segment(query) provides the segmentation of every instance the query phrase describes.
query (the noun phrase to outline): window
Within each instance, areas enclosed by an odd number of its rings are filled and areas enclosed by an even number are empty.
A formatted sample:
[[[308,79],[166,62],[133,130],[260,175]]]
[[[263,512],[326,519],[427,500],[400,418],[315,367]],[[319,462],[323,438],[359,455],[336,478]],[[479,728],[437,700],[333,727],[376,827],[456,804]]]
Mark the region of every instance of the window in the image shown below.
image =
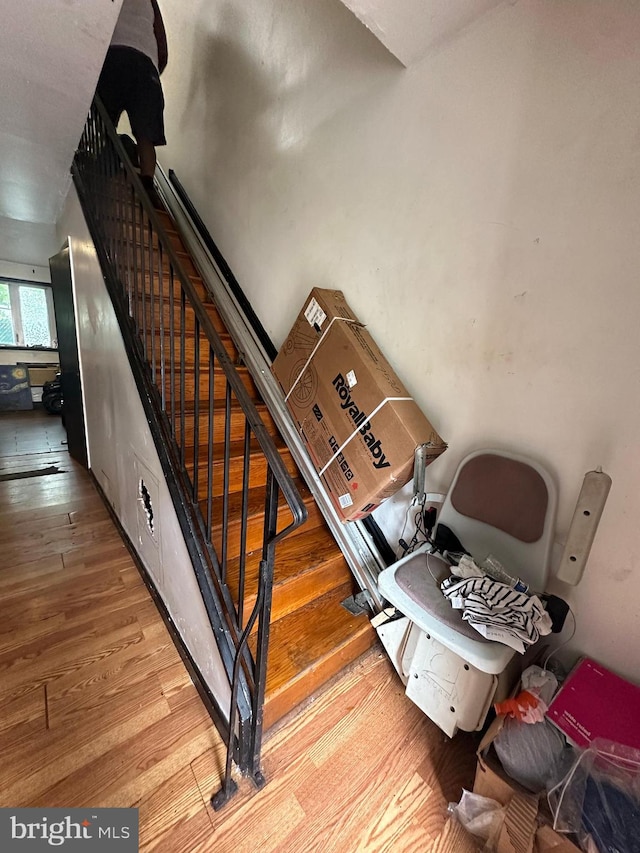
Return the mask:
[[[0,280],[0,346],[39,347],[56,348],[57,344],[51,288],[47,286]]]

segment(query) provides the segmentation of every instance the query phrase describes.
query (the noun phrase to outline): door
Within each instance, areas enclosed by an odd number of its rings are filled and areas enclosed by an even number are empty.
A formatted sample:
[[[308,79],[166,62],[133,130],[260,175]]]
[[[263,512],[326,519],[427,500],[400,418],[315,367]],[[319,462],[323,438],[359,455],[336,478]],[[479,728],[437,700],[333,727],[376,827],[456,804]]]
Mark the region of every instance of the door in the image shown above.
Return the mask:
[[[68,449],[71,456],[86,468],[88,464],[85,424],[75,312],[74,307],[72,279],[68,245],[49,260],[57,332],[63,399],[63,415],[68,441]]]

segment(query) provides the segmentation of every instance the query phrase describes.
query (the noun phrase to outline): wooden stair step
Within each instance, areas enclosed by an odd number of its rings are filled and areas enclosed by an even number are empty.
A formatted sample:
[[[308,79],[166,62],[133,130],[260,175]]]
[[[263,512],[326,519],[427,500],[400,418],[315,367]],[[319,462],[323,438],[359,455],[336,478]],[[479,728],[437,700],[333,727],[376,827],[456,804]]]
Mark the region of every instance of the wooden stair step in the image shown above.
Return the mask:
[[[138,294],[145,293],[149,300],[151,293],[150,281],[153,280],[153,296],[156,301],[161,294],[169,305],[172,280],[173,282],[173,294],[176,310],[179,310],[182,287],[181,279],[175,271],[172,279],[168,265],[166,261],[162,269],[155,268],[152,277],[147,270],[143,276],[139,275],[138,286]],[[203,281],[198,274],[188,274],[189,280],[196,291],[200,300],[207,301],[208,293]]]
[[[132,295],[132,303],[140,319],[139,323],[142,327],[143,309],[146,324],[150,329],[153,317],[156,329],[160,327],[161,319],[166,333],[171,329],[171,318],[173,313],[173,327],[175,337],[180,334],[182,321],[180,301],[176,299],[172,308],[169,299],[160,299],[157,293],[152,297],[147,293],[144,298],[141,293]],[[216,331],[221,332],[227,332],[217,310],[211,302],[203,302],[202,306]],[[187,300],[184,315],[184,323],[185,331],[193,334],[196,326],[196,312]],[[202,341],[206,340],[201,326]]]
[[[307,529],[305,524],[299,533],[289,536],[277,545],[276,551],[272,606],[272,621],[276,621],[303,607],[324,594],[351,581],[352,576],[345,559],[328,529],[324,526]],[[261,553],[257,551],[247,555],[245,569],[244,602],[244,620],[245,624],[256,601]],[[238,558],[227,563],[227,582],[235,601],[238,597],[240,562]]]
[[[195,344],[196,338],[195,333],[193,329],[185,331],[185,363],[188,369],[195,364]],[[230,335],[226,330],[220,329],[218,333],[222,344],[231,361],[237,366],[239,354]],[[209,350],[205,337],[200,333],[199,362],[201,367],[207,367],[209,360]],[[177,365],[180,361],[180,352],[179,329],[175,332],[174,343],[174,358]],[[168,360],[170,347],[169,336],[169,325],[164,329],[165,341],[165,347]],[[155,329],[156,346],[159,342],[161,337],[160,329]],[[148,329],[148,346],[152,335]]]
[[[265,485],[268,467],[266,458],[257,441],[253,440],[251,444],[248,462],[248,477],[249,489]],[[229,490],[236,493],[242,489],[245,469],[244,458],[244,441],[230,442],[229,475]],[[212,462],[213,496],[219,498],[224,494],[224,442],[214,443],[212,450]],[[198,500],[207,500],[208,447],[202,445],[199,450]],[[288,448],[280,446],[278,450],[288,472],[294,478],[300,475]],[[193,447],[191,448],[186,460],[186,469],[193,483],[194,473]]]
[[[200,277],[196,266],[185,247],[179,235],[174,231],[166,231],[172,253],[181,265],[185,273],[192,277]],[[122,237],[131,252],[136,252],[138,257],[140,252],[145,249],[148,257],[149,247],[147,241],[143,244],[140,240],[140,231],[138,227],[133,232],[130,226],[122,230]],[[167,272],[172,258],[164,242],[162,255],[164,263],[164,267]],[[159,251],[159,239],[154,233],[153,242],[153,252],[157,259]],[[147,237],[145,232],[145,242]],[[147,258],[144,263],[147,264]]]
[[[171,348],[171,326],[166,323],[163,331],[157,324],[152,335],[151,327],[147,327],[147,347],[151,348],[151,342],[154,341],[156,348],[160,346],[164,333],[164,342],[166,363],[169,364]],[[185,331],[184,356],[186,369],[192,369],[195,361],[196,337],[194,327]],[[239,366],[239,354],[229,333],[222,329],[217,332],[224,350],[234,366]],[[209,363],[209,350],[208,341],[202,332],[200,332],[199,341],[199,363],[201,368],[207,368]],[[174,328],[173,345],[173,357],[176,370],[181,363],[181,353],[179,319]],[[141,328],[142,322],[141,314],[138,319]]]
[[[148,248],[148,231],[146,226],[141,230],[139,222],[132,226],[130,221],[124,224],[122,232],[131,245],[139,247],[144,246]],[[165,219],[160,220],[168,240],[175,252],[186,254],[186,248],[178,232],[172,224],[165,224]],[[154,232],[152,244],[156,250],[159,244],[157,234]],[[171,223],[170,217],[167,222]]]
[[[340,603],[354,592],[350,581],[271,625],[264,718],[264,727],[267,729],[375,644],[378,638],[366,615],[353,616]]]
[[[247,523],[245,553],[261,549],[263,542],[263,534],[265,495],[265,487],[258,487],[249,490],[247,497]],[[229,518],[226,529],[227,559],[233,559],[239,556],[241,549],[241,517],[242,493],[230,493],[228,498]],[[305,484],[301,480],[295,482],[308,513],[308,517],[303,528],[307,530],[324,524],[323,516]],[[212,511],[212,541],[217,553],[221,558],[223,533],[223,500],[213,500]],[[284,498],[280,495],[277,524],[278,533],[291,524],[292,516]],[[207,518],[207,500],[202,500],[199,504],[203,518]]]
[[[234,401],[231,410],[231,427],[230,440],[235,441],[244,439],[246,417],[238,403]],[[224,439],[225,404],[223,399],[214,400],[214,442],[220,442]],[[192,404],[185,404],[185,446],[190,447],[194,445],[195,431],[195,418]],[[276,426],[265,404],[258,401],[254,404],[268,432],[274,437],[278,434]],[[208,408],[200,411],[198,420],[199,436],[199,444],[208,442]],[[180,419],[177,415],[175,429],[178,440],[180,439],[181,431]]]
[[[184,400],[189,402],[189,407],[192,411],[194,407],[196,378],[194,366],[187,366],[184,371],[175,369],[173,388],[177,400],[182,399],[182,384],[184,380]],[[200,367],[198,380],[200,408],[208,406],[210,389],[209,384],[209,364]],[[213,393],[214,399],[225,396],[227,385],[227,377],[223,370],[216,361],[213,373]],[[246,366],[238,365],[236,370],[251,399],[255,401],[259,399],[259,394],[251,375]],[[172,385],[170,371],[165,373],[165,393],[169,393]]]

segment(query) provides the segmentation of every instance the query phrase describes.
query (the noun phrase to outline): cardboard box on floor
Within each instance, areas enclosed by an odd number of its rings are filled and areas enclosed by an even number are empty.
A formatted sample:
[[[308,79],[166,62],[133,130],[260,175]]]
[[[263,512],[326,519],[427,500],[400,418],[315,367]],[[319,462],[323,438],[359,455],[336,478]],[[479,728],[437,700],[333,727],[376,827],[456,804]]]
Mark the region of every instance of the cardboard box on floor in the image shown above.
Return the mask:
[[[413,475],[414,453],[417,446],[426,444],[426,464],[430,463],[446,449],[445,444],[398,378],[370,335],[348,305],[341,291],[313,288],[271,368],[285,394],[285,400],[316,467],[342,519],[346,521],[365,517],[384,500],[397,492]]]
[[[477,749],[477,764],[473,792],[492,799],[508,807],[504,823],[495,848],[498,853],[580,853],[580,849],[571,842],[566,836],[554,831],[550,825],[538,822],[542,798],[529,792],[506,774],[491,744],[501,729],[504,721],[504,717],[497,717],[490,726]]]

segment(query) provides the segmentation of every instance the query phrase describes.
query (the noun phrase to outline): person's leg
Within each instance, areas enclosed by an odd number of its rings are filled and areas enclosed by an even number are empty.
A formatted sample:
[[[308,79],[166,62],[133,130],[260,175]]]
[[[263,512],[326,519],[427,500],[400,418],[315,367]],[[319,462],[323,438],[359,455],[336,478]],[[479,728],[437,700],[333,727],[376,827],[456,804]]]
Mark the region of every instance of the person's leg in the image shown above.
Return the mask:
[[[137,147],[140,166],[140,179],[153,205],[157,209],[164,210],[164,206],[161,201],[154,187],[154,178],[156,162],[156,154],[155,147],[151,141],[142,136],[137,139]]]
[[[134,91],[128,106],[128,112],[132,131],[136,139],[140,170],[140,176],[154,206],[164,209],[153,185],[156,163],[156,145],[165,145],[163,116],[164,100],[158,72],[149,58],[139,53],[137,60]]]
[[[125,106],[126,98],[126,56],[121,49],[110,47],[106,56],[96,89],[96,93],[100,97],[111,120],[116,127]]]
[[[137,138],[137,146],[140,170],[141,177],[148,177],[153,178],[155,173],[156,161],[156,152],[154,144],[147,138],[141,136]]]

